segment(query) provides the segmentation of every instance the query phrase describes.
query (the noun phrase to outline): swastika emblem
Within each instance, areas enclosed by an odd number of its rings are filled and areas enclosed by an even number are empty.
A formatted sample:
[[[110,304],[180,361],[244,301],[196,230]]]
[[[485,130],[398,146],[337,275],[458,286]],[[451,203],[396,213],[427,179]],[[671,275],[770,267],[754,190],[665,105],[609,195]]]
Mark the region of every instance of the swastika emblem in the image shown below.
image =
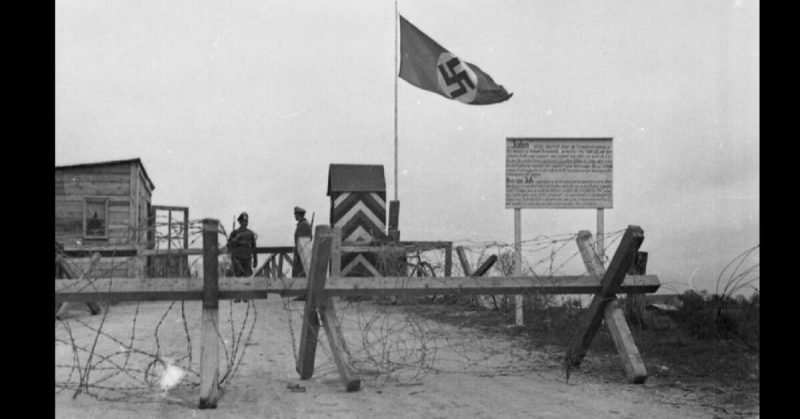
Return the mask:
[[[440,55],[437,61],[437,78],[440,90],[448,97],[466,103],[471,103],[475,98],[477,94],[477,76],[466,64],[450,52],[445,52]]]

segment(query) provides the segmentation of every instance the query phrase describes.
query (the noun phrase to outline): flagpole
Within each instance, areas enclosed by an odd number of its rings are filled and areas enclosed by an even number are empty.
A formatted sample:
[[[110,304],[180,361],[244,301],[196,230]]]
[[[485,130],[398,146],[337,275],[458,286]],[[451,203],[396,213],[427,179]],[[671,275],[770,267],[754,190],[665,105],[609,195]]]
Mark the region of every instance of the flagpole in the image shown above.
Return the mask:
[[[394,80],[394,200],[398,201],[398,86],[398,68],[397,64],[398,58],[398,17],[397,0],[394,1],[395,7],[395,26],[394,49],[394,72],[393,76]]]

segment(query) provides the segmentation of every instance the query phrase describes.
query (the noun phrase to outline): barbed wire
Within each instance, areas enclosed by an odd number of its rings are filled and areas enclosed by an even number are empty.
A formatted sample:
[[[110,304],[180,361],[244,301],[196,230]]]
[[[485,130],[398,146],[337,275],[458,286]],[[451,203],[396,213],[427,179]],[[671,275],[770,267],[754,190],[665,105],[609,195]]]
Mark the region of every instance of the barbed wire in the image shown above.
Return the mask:
[[[437,321],[450,314],[438,309],[456,297],[413,297],[335,298],[337,308],[333,328],[344,336],[346,362],[373,385],[413,385],[429,374],[442,372],[487,375],[501,375],[533,373],[542,368],[560,368],[563,346],[534,352],[523,338],[499,338],[502,328],[494,336],[475,321],[483,310],[507,312],[506,325],[513,328],[513,313],[506,311],[512,301],[507,295],[474,296],[458,316],[446,322]],[[154,399],[194,406],[200,378],[198,365],[200,304],[173,301],[159,303],[135,302],[104,304],[102,315],[82,318],[65,316],[56,322],[56,394],[71,390],[74,398],[83,393],[101,400],[150,401]],[[521,241],[523,276],[587,275],[575,242],[577,232],[553,235],[539,235]],[[227,386],[234,382],[259,318],[256,303],[252,299],[241,305],[228,301],[227,310],[221,310],[217,338],[224,357],[220,370],[220,386]],[[485,276],[513,277],[513,243],[457,240],[452,245],[463,250],[472,271],[493,255],[498,259]],[[443,248],[409,253],[399,274],[413,280],[420,272],[443,277],[447,257]],[[285,315],[295,364],[298,356],[298,343],[305,304],[284,296],[279,304]],[[525,305],[562,305],[577,312],[581,306],[582,297],[524,293]],[[113,272],[131,264],[129,256],[104,258],[108,268],[87,273],[83,287],[97,287],[97,279],[106,278],[113,282]],[[315,375],[336,373],[336,366],[325,333],[319,333]],[[732,262],[733,288],[751,284],[748,276],[758,271]],[[184,234],[183,227],[167,233],[157,231],[166,223],[156,219],[154,236],[157,249],[177,234]],[[190,247],[202,240],[202,220],[190,220],[186,230]],[[610,255],[624,233],[624,229],[605,233],[603,254]],[[107,318],[130,318],[130,330],[106,330]],[[154,325],[141,326],[140,316],[154,310],[161,310]],[[77,272],[84,272],[87,258],[66,258],[66,262]],[[196,275],[202,258],[197,256],[179,274]],[[456,257],[451,262],[451,276],[468,276]],[[219,274],[224,275],[229,266],[221,256]],[[290,272],[279,272],[284,281],[291,282]],[[219,236],[228,237],[220,223]],[[552,327],[545,316],[540,324]],[[430,270],[415,269],[423,264]]]
[[[159,316],[154,326],[146,331],[141,331],[139,319],[144,310],[151,310],[160,304],[136,302],[103,303],[101,316],[84,318],[64,315],[57,317],[55,336],[58,361],[64,358],[58,356],[59,350],[72,352],[71,363],[56,363],[56,394],[70,390],[74,398],[81,394],[107,401],[122,400],[136,402],[150,401],[154,398],[191,406],[197,398],[190,390],[200,385],[195,344],[199,341],[199,316],[195,315],[196,320],[187,320],[187,306],[185,301],[171,301]],[[227,386],[234,380],[258,320],[258,314],[254,303],[236,304],[230,301],[226,319],[220,319],[216,334],[225,359],[220,369],[219,386]],[[103,268],[89,271],[88,257],[67,257],[67,252],[57,246],[56,251],[70,269],[84,277],[83,286],[75,284],[59,289],[74,292],[89,288],[102,293],[97,285],[99,280],[107,279],[112,285],[118,270],[128,271],[133,257],[114,255],[116,248],[108,246]],[[131,316],[130,331],[107,330],[106,321],[111,316]],[[190,244],[202,239],[202,220],[191,220],[188,225]],[[183,234],[183,227],[179,223],[172,233],[155,234],[155,248],[162,246],[176,233]],[[183,277],[202,259],[198,257],[184,270],[172,273]],[[168,224],[157,221],[154,226],[140,231],[158,233],[158,227]],[[200,302],[194,302],[192,311],[199,311]],[[222,227],[219,234],[227,237]],[[127,249],[119,246],[120,253]],[[221,271],[227,267],[221,263]]]

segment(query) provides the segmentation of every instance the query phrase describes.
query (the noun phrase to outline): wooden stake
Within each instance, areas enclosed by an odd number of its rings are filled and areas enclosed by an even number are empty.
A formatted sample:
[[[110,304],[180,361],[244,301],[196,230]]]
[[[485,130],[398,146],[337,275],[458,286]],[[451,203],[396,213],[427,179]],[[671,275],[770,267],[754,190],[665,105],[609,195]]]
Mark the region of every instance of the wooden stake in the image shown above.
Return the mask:
[[[608,297],[609,301],[604,311],[604,318],[624,367],[629,380],[634,383],[643,383],[647,377],[646,369],[635,343],[624,314],[619,307],[617,297],[613,295]],[[587,270],[591,274],[601,278],[605,276],[606,272],[602,265],[600,257],[594,249],[591,243],[591,233],[587,231],[580,231],[577,240],[580,252]]]
[[[203,219],[203,270],[204,274],[202,300],[201,358],[200,373],[201,374],[199,409],[216,408],[219,390],[218,383],[219,372],[218,367],[218,305],[219,295],[218,272],[218,241],[219,221],[214,219]]]

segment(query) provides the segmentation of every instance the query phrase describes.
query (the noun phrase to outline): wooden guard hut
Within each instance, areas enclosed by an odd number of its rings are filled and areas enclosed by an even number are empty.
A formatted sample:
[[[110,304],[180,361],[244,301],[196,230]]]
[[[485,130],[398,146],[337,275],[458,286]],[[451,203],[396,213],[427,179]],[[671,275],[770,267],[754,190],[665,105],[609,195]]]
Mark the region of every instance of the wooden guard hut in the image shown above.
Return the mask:
[[[383,165],[330,164],[329,171],[327,194],[330,198],[330,226],[341,228],[342,245],[354,244],[363,245],[386,241],[386,190]],[[342,253],[340,265],[342,276],[381,276],[382,269],[378,257],[374,253],[358,252]]]
[[[133,159],[61,166],[55,166],[55,240],[64,246],[64,252],[76,258],[71,260],[84,269],[93,251],[101,252],[102,259],[92,272],[96,275],[106,277],[130,277],[142,275],[143,263],[136,257],[137,251],[148,247],[152,233],[148,227],[148,219],[151,212],[151,196],[155,187],[139,158]]]

